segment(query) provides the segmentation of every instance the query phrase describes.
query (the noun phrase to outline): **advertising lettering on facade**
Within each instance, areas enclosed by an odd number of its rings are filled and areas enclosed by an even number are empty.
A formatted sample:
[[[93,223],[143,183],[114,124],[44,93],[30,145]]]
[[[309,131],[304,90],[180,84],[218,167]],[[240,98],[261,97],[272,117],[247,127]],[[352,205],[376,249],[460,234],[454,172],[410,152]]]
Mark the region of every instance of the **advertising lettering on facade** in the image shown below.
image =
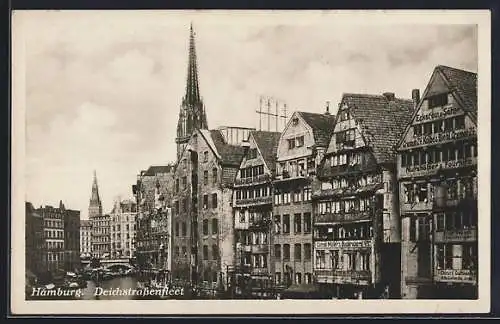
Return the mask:
[[[471,270],[456,270],[450,269],[446,270],[436,270],[435,281],[450,282],[476,283],[477,279],[477,275],[475,271]]]
[[[410,174],[413,176],[417,176],[421,173],[424,174],[435,171],[440,168],[443,169],[453,169],[467,166],[471,166],[477,163],[475,158],[470,158],[466,159],[456,160],[451,161],[432,163],[422,165],[414,166],[409,166],[404,169],[406,174]]]
[[[438,111],[420,115],[417,115],[415,121],[416,123],[433,121],[434,120],[443,119],[450,116],[454,115],[459,114],[460,111],[461,110],[451,105],[447,106],[445,106],[442,111]]]
[[[372,240],[355,240],[351,241],[319,241],[315,242],[315,249],[321,250],[344,249],[352,249],[371,248],[372,244]]]
[[[448,231],[444,231],[444,240],[449,241],[471,241],[477,239],[476,232],[475,230],[456,230],[450,231],[452,230]]]
[[[417,137],[410,141],[403,143],[403,148],[407,148],[414,147],[430,145],[438,143],[460,139],[470,137],[477,136],[476,128],[471,128],[463,130],[456,131],[452,131],[432,134],[424,135]]]

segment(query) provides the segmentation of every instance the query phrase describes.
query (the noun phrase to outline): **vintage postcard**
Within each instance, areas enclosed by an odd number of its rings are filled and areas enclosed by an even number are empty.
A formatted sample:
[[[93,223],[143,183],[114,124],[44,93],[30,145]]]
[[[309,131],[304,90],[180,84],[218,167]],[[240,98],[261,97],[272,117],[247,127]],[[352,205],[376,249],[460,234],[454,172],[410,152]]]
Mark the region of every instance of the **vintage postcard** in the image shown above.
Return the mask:
[[[13,11],[12,15],[12,122],[11,307],[13,314],[240,314],[297,314],[484,313],[490,309],[490,122],[491,88],[490,11],[64,11]]]

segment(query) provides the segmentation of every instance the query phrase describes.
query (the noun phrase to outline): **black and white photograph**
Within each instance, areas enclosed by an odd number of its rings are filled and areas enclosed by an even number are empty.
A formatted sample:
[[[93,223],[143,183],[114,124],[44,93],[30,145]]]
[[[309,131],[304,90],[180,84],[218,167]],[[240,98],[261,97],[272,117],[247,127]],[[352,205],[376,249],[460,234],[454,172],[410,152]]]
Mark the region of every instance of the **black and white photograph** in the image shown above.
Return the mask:
[[[11,301],[14,314],[272,314],[489,312],[490,303],[490,15],[488,11],[220,11],[20,10],[12,12],[12,130]]]

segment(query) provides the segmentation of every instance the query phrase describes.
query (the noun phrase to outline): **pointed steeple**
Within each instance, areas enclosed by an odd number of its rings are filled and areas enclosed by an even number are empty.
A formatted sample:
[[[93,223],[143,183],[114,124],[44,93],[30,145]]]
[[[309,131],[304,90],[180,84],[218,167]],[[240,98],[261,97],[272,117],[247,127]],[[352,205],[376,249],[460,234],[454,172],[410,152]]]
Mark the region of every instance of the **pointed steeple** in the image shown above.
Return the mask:
[[[195,32],[191,23],[190,28],[189,42],[188,63],[187,76],[185,94],[183,98],[178,121],[176,142],[177,144],[178,157],[180,156],[192,133],[197,129],[208,129],[207,120],[205,109],[200,93],[199,85],[195,38]]]
[[[102,215],[102,206],[99,194],[96,172],[94,169],[92,188],[90,201],[89,206],[89,218]]]

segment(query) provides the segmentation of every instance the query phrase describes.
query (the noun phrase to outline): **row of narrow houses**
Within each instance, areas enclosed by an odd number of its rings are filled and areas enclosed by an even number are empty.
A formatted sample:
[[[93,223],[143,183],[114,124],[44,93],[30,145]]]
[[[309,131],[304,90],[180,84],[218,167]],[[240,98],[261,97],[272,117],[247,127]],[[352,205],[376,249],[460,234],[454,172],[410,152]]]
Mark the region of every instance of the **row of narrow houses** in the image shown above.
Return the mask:
[[[344,93],[335,115],[330,113],[328,103],[325,113],[294,112],[282,132],[270,132],[241,127],[221,127],[209,130],[205,108],[199,89],[194,34],[191,26],[186,90],[180,109],[176,140],[177,160],[172,169],[171,195],[166,204],[172,212],[169,249],[172,259],[170,269],[173,278],[187,281],[214,297],[221,290],[236,298],[265,298],[279,293],[314,294],[330,298],[477,298],[477,74],[444,66],[437,66],[422,96],[418,89],[413,90],[409,99],[398,98],[391,92],[375,95]]]

